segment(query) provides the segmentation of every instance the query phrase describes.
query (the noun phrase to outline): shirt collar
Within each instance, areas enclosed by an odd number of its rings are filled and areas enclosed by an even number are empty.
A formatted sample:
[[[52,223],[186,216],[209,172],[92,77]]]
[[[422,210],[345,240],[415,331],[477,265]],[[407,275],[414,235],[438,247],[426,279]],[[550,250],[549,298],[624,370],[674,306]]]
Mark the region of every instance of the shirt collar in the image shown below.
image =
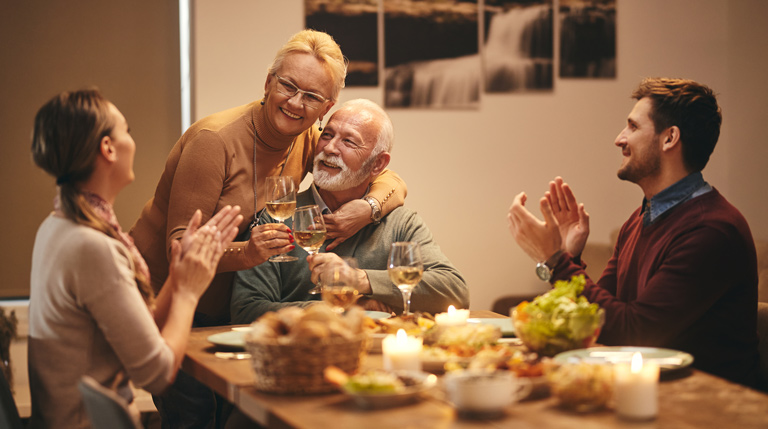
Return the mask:
[[[315,203],[320,209],[322,214],[328,214],[332,213],[323,199],[320,195],[313,182],[310,187]]]
[[[682,179],[653,196],[649,201],[644,198],[642,208],[643,224],[647,226],[653,223],[663,214],[678,205],[712,190],[712,187],[704,180],[701,172],[695,172]]]

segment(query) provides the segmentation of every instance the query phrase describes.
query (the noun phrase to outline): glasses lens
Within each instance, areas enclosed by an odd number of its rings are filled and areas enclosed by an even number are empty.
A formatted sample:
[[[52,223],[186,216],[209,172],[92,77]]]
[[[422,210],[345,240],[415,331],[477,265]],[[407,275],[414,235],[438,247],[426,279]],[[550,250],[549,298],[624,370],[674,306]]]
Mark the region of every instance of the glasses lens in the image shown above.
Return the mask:
[[[318,108],[325,100],[324,98],[316,94],[308,92],[305,92],[303,96],[302,101],[306,107]]]
[[[288,81],[282,78],[278,77],[278,81],[277,88],[280,93],[289,97],[293,97],[300,89]]]
[[[302,92],[302,102],[305,106],[316,109],[320,107],[326,100],[323,96],[310,92],[302,90],[288,80],[277,75],[277,88],[278,92],[290,98],[294,97],[297,93]]]

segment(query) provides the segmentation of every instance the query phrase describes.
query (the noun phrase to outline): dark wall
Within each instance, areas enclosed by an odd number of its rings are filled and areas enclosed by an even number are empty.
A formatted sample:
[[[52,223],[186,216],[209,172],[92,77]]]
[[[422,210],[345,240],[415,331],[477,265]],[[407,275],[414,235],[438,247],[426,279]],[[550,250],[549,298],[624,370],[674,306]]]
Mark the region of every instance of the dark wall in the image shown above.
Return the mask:
[[[129,122],[137,147],[135,169],[137,180],[122,192],[116,205],[116,212],[124,229],[130,228],[144,203],[152,194],[170,148],[181,133],[178,2],[147,0],[116,2],[97,0],[81,0],[76,2],[38,1],[4,1],[0,6],[0,181],[4,206],[0,223],[0,270],[2,277],[0,296],[24,296],[28,294],[32,249],[37,227],[52,209],[52,200],[56,191],[54,180],[33,165],[30,155],[30,140],[33,120],[38,107],[60,91],[96,86],[123,112]]]

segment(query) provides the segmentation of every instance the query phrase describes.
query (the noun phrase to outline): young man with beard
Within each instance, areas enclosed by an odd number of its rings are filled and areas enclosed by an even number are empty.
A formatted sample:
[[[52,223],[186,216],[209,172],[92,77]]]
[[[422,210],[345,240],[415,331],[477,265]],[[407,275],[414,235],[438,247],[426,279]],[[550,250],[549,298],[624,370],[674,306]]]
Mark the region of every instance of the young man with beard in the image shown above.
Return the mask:
[[[605,345],[654,346],[681,350],[693,354],[695,367],[739,383],[756,386],[758,365],[756,321],[758,276],[754,243],[747,221],[718,191],[704,181],[701,171],[706,165],[718,139],[723,116],[711,88],[689,80],[655,78],[644,80],[632,94],[637,101],[615,143],[625,156],[618,172],[618,178],[638,184],[644,193],[643,202],[621,228],[613,255],[597,283],[587,278],[584,295],[605,309],[606,320],[598,342]],[[549,186],[549,190],[540,201],[543,223],[525,208],[526,193],[517,195],[508,213],[510,230],[520,247],[538,262],[536,272],[543,281],[566,280],[585,272],[580,257],[589,233],[589,217],[582,204],[578,204],[570,187],[558,177]]]
[[[304,250],[297,248],[289,252],[300,259],[295,263],[266,263],[237,273],[233,286],[231,313],[233,323],[250,323],[265,313],[290,305],[307,306],[320,298],[308,293],[322,270],[339,262],[342,256],[356,257],[359,267],[357,288],[364,296],[365,308],[402,311],[403,301],[401,291],[390,281],[387,271],[388,257],[391,243],[405,241],[420,242],[424,266],[424,273],[421,281],[414,289],[411,299],[411,311],[444,312],[450,304],[460,308],[469,308],[469,295],[467,285],[459,272],[441,251],[424,222],[414,211],[401,207],[394,210],[378,223],[368,225],[334,249],[334,253],[321,252],[308,258]],[[357,99],[347,102],[333,115],[325,127],[318,143],[313,172],[314,182],[309,189],[297,195],[297,207],[316,204],[325,212],[332,212],[346,202],[363,197],[371,182],[389,163],[393,139],[393,127],[388,115],[376,104],[368,100]]]

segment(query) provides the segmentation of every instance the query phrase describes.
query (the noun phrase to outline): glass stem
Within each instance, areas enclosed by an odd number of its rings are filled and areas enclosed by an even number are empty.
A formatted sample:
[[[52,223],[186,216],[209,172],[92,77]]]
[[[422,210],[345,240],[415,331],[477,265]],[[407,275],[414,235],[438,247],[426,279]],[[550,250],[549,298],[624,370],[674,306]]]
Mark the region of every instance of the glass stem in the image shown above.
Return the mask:
[[[404,305],[404,309],[403,316],[407,316],[409,313],[411,296],[412,292],[412,288],[408,288],[408,289],[402,291]]]

